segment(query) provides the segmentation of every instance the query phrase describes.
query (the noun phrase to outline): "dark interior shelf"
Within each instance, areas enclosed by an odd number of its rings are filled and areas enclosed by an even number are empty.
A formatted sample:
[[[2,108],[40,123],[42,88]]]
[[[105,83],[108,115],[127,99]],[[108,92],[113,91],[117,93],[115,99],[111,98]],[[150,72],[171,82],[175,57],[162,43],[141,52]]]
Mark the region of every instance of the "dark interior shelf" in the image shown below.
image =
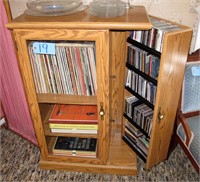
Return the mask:
[[[134,91],[129,87],[125,86],[125,89],[135,96],[143,102],[152,109],[154,109],[154,105],[148,101],[140,95]]]
[[[145,51],[148,52],[153,55],[159,58],[161,57],[161,53],[157,51],[156,50],[144,45],[145,44],[142,44],[134,40],[129,37],[128,36],[127,41],[128,43],[132,44]]]
[[[127,114],[123,113],[125,114],[123,116],[133,125],[138,129],[148,138],[150,138],[146,132],[135,122],[129,117],[128,118]]]
[[[143,156],[146,154],[142,154],[142,152],[138,146],[129,140],[124,136],[123,135],[123,139],[134,152],[146,163],[146,157]]]
[[[138,69],[128,63],[126,63],[126,67],[131,70],[140,75],[147,80],[157,86],[157,80],[152,77],[151,77]]]

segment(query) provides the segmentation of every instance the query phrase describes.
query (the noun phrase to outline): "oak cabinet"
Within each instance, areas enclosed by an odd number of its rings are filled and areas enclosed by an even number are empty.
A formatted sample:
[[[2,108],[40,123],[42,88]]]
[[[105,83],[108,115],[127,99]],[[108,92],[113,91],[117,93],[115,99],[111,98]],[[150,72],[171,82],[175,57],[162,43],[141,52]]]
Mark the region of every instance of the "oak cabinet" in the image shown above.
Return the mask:
[[[30,112],[41,153],[41,158],[39,164],[41,168],[48,169],[91,172],[121,174],[137,174],[137,165],[136,154],[123,140],[125,118],[123,118],[124,106],[124,97],[129,93],[124,89],[125,77],[125,68],[127,53],[127,38],[132,30],[148,30],[152,28],[152,25],[144,7],[140,6],[128,9],[124,16],[109,18],[101,18],[90,16],[86,10],[79,13],[65,16],[45,17],[30,16],[23,14],[7,24],[7,27],[13,31],[14,37],[16,43],[19,66]],[[63,42],[92,42],[95,46],[95,60],[96,66],[94,70],[96,77],[96,85],[97,91],[93,95],[57,93],[50,93],[38,92],[37,90],[29,52],[29,44],[32,42],[52,43]],[[161,60],[156,97],[152,130],[147,161],[147,169],[166,158],[172,128],[172,124],[176,110],[181,84],[186,59],[190,41],[191,30],[186,28],[177,33],[170,33],[165,35]],[[54,104],[67,104],[96,105],[98,112],[103,111],[103,115],[98,115],[98,134],[83,134],[51,133],[48,122]],[[96,157],[60,156],[53,154],[52,149],[55,139],[59,136],[97,138],[97,153]],[[164,116],[164,118],[160,123],[157,117],[160,111]]]

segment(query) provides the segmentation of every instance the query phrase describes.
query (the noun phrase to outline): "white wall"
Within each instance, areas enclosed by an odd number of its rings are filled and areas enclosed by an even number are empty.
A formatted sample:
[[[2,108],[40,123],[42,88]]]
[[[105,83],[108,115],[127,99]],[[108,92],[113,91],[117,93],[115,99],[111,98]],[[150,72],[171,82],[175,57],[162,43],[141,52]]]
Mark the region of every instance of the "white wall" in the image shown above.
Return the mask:
[[[195,8],[199,5],[200,7],[200,0],[129,0],[132,6],[137,5],[142,5],[146,7],[148,13],[151,15],[157,16],[166,19],[192,27],[194,31],[193,36],[191,47],[192,50],[194,50],[194,45],[198,45],[200,44],[196,42],[197,33],[198,31],[197,27],[199,26],[199,21],[197,12],[193,9]],[[12,16],[15,17],[23,13],[26,8],[26,4],[27,0],[9,0],[11,7]],[[82,0],[85,2],[90,2],[93,0]],[[123,0],[126,1],[128,0]]]
[[[26,8],[27,8],[26,3],[28,0],[9,0],[11,11],[13,19],[14,18],[18,16],[23,13]]]

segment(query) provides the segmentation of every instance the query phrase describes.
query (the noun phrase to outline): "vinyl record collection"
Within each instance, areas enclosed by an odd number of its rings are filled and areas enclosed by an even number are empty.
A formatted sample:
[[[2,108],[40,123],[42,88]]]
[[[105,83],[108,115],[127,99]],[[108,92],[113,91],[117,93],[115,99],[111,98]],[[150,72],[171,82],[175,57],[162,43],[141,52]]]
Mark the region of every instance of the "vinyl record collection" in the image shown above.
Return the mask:
[[[96,81],[96,65],[95,44],[92,42],[64,42],[52,43],[38,42],[32,41],[28,47],[34,80],[37,93],[56,93],[61,94],[84,95],[96,95],[97,86]],[[35,45],[43,44],[46,48],[48,44],[53,45],[54,51],[46,53],[41,52],[37,53],[35,51]],[[40,45],[39,49],[42,47]]]

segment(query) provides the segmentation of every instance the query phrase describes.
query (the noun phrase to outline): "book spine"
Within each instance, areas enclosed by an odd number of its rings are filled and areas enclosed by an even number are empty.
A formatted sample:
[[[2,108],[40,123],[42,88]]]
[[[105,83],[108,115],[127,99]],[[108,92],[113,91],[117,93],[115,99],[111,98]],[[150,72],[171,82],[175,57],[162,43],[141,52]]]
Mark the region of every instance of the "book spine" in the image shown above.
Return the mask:
[[[81,124],[83,125],[79,124],[57,124],[51,123],[49,124],[50,128],[58,128],[73,129],[82,129],[93,130],[97,130],[98,129],[98,125],[93,125]]]
[[[83,130],[77,129],[64,129],[60,128],[62,129],[52,128],[51,131],[53,133],[72,133],[87,134],[97,134],[97,130],[89,130],[81,129]]]
[[[92,125],[97,125],[98,123],[98,121],[96,120],[88,120],[90,121],[86,120],[71,120],[73,121],[70,120],[68,121],[64,119],[58,119],[60,120],[55,119],[51,119],[50,117],[49,122],[49,123],[56,124],[85,124],[83,125],[87,124]]]

